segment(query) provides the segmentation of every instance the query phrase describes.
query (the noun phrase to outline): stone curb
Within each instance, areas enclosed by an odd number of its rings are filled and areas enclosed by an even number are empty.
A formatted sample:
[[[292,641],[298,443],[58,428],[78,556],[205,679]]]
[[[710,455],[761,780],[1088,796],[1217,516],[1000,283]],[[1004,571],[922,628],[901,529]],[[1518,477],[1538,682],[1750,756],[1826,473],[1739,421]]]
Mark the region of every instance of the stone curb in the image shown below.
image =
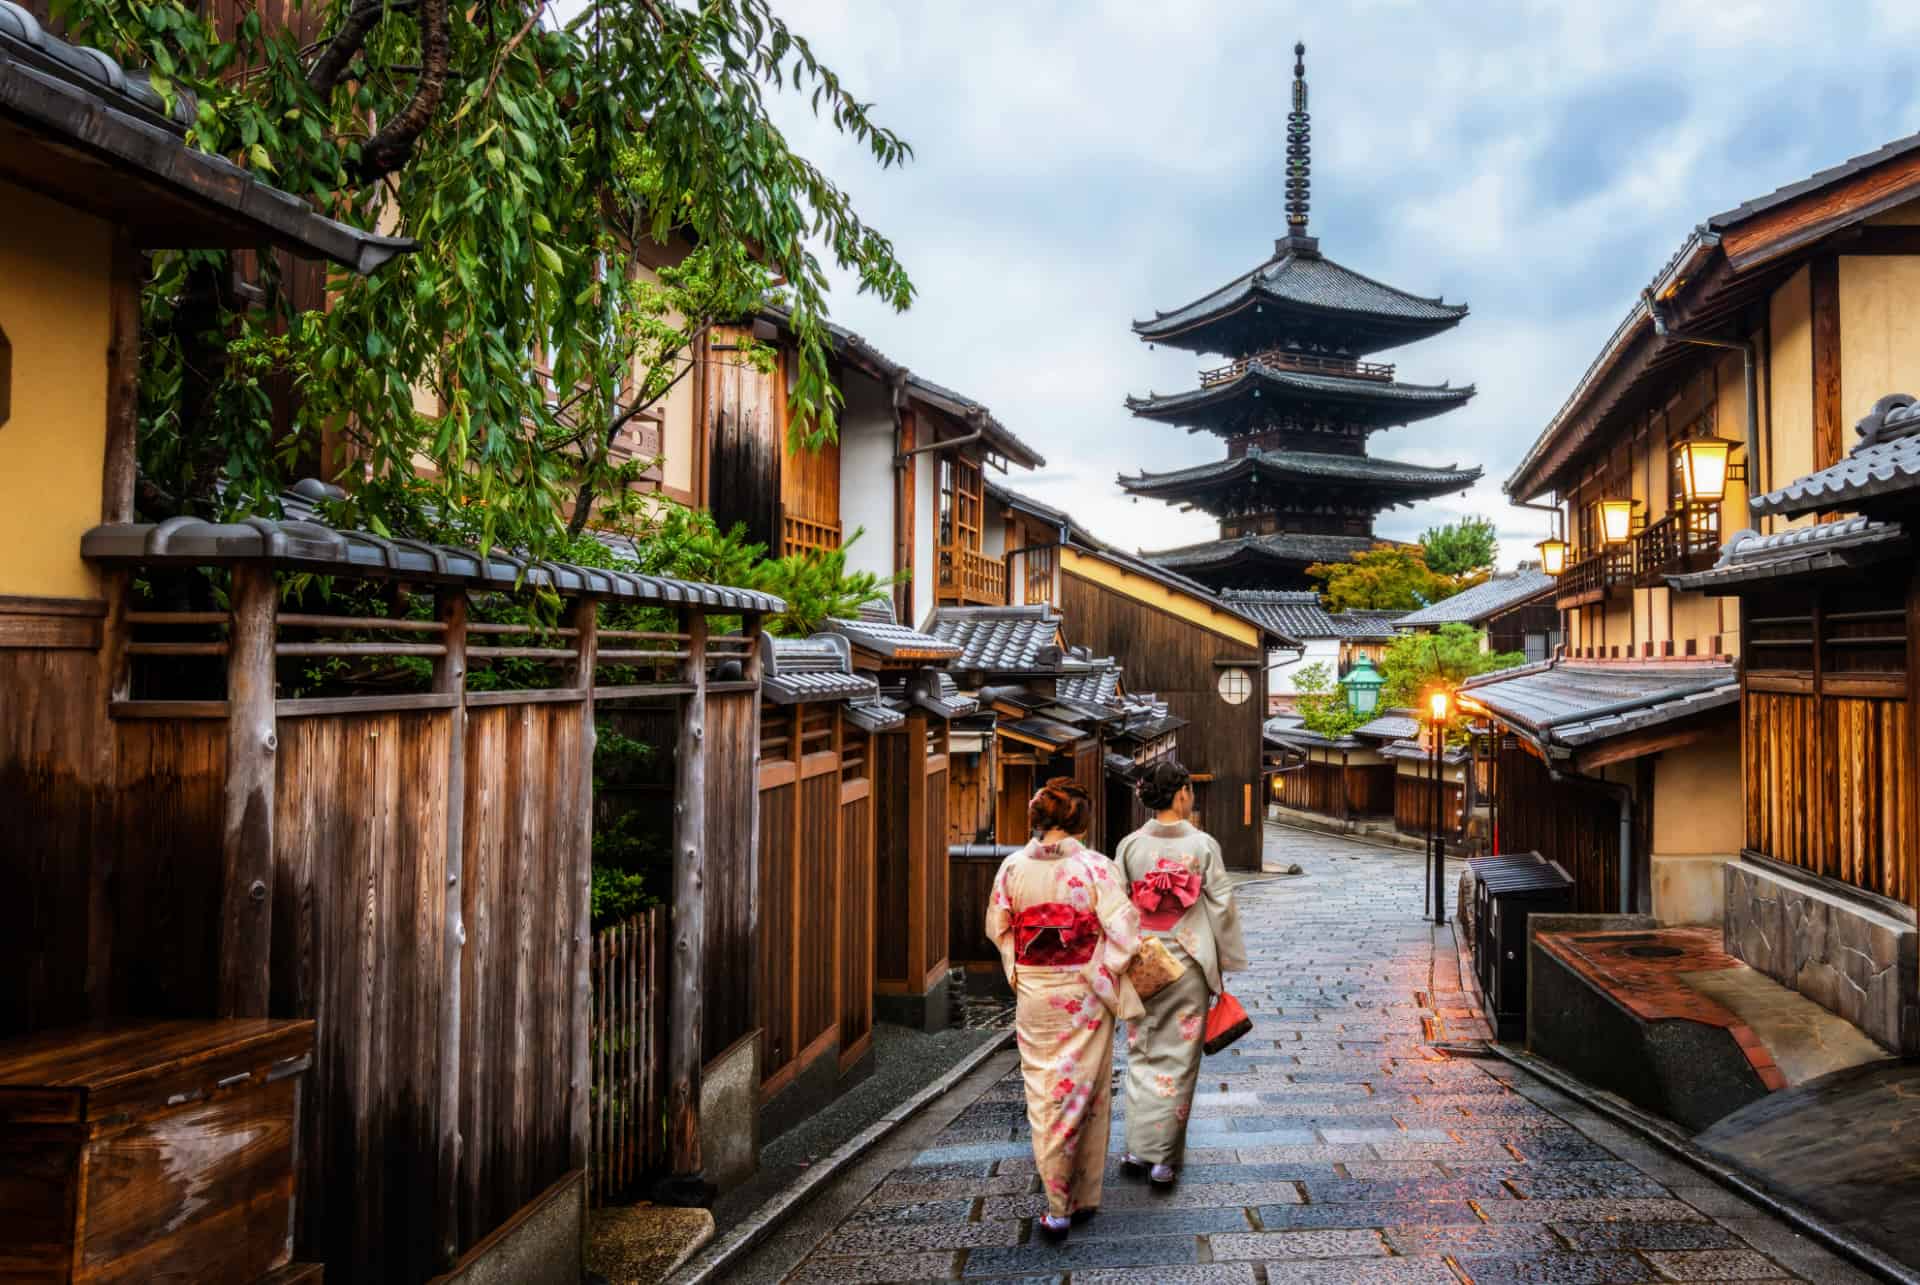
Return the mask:
[[[1495,1055],[1676,1156],[1722,1186],[1757,1205],[1830,1251],[1892,1285],[1920,1285],[1920,1274],[1887,1256],[1885,1252],[1823,1222],[1816,1214],[1793,1201],[1770,1192],[1754,1180],[1702,1150],[1664,1122],[1617,1097],[1589,1085],[1530,1054],[1490,1041],[1486,1047]]]
[[[672,1277],[673,1285],[707,1285],[724,1279],[723,1273],[774,1231],[819,1189],[838,1176],[861,1156],[1013,1041],[1014,1032],[1011,1026],[964,1057],[939,1078],[810,1167],[802,1178],[762,1206],[751,1218],[712,1244],[680,1276]]]
[[[1271,806],[1265,819],[1273,824],[1310,833],[1339,838],[1384,848],[1423,853],[1426,848],[1425,839],[1400,834],[1392,830],[1374,831],[1347,828],[1347,824],[1334,819],[1322,819],[1310,813],[1276,807]]]

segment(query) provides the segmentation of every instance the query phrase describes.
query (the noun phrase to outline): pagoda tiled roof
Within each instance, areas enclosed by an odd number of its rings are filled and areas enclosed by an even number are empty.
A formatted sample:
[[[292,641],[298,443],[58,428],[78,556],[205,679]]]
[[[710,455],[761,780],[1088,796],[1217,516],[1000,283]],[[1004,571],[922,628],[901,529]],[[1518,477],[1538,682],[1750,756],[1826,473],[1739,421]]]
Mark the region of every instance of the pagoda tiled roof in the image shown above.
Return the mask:
[[[1237,458],[1215,461],[1179,470],[1117,477],[1121,488],[1136,495],[1169,498],[1243,481],[1292,479],[1312,483],[1348,483],[1431,496],[1468,488],[1481,477],[1481,469],[1425,466],[1369,456],[1292,451],[1266,451],[1256,448]]]
[[[1125,406],[1137,416],[1194,428],[1222,429],[1236,413],[1244,419],[1257,409],[1264,412],[1277,402],[1306,400],[1338,403],[1354,409],[1356,421],[1375,428],[1398,426],[1439,415],[1466,403],[1476,394],[1474,385],[1419,385],[1363,376],[1287,369],[1253,358],[1234,377],[1179,393],[1126,398]],[[1268,394],[1277,395],[1257,406],[1248,405]]]
[[[1468,306],[1408,293],[1347,268],[1314,252],[1283,250],[1263,264],[1189,304],[1132,325],[1142,339],[1206,351],[1227,351],[1206,346],[1206,337],[1195,333],[1255,306],[1271,303],[1284,310],[1302,310],[1335,320],[1352,319],[1364,321],[1370,329],[1387,331],[1369,350],[1388,347],[1452,327],[1468,314]],[[1284,314],[1273,319],[1285,325]]]
[[[1225,538],[1143,554],[1146,560],[1178,572],[1223,566],[1237,560],[1261,560],[1302,565],[1319,562],[1344,560],[1384,542],[1373,537],[1281,532],[1276,533]],[[1245,604],[1229,599],[1235,606]]]

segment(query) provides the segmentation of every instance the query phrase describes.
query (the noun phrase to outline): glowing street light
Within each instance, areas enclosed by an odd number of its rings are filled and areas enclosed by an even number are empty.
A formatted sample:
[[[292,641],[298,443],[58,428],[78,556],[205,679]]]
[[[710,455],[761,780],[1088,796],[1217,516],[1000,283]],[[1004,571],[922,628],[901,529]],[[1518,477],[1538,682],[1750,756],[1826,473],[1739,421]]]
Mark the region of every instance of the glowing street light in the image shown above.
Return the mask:
[[[1534,545],[1540,552],[1542,570],[1551,577],[1557,577],[1563,574],[1566,566],[1567,548],[1566,542],[1555,537],[1550,537]]]
[[[1738,444],[1728,439],[1713,437],[1700,437],[1686,440],[1674,447],[1680,469],[1682,493],[1689,504],[1721,501],[1725,497],[1727,483],[1734,471],[1729,459],[1732,449]]]
[[[1627,541],[1631,537],[1633,509],[1638,502],[1631,499],[1602,499],[1599,504],[1603,536],[1606,543],[1615,544]]]

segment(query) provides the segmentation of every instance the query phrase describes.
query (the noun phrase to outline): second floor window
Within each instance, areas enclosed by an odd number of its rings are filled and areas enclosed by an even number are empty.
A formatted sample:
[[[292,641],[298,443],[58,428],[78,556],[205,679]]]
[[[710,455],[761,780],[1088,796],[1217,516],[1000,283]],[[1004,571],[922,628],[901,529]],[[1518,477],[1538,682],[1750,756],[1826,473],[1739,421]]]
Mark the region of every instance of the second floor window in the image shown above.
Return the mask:
[[[942,455],[938,477],[938,541],[942,547],[954,547],[978,552],[982,548],[983,480],[981,469],[977,463],[949,455]]]

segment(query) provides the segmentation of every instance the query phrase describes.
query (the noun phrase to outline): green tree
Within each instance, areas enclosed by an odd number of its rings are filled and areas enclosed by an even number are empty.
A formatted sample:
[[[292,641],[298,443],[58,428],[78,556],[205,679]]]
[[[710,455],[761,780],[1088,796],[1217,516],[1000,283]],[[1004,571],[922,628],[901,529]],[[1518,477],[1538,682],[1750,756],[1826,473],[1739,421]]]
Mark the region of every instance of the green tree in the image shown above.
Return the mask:
[[[1382,689],[1381,704],[1390,707],[1407,707],[1425,711],[1427,694],[1437,686],[1453,691],[1470,677],[1526,663],[1524,653],[1485,651],[1486,632],[1456,621],[1442,626],[1433,634],[1399,634],[1387,647],[1379,666],[1386,682]]]
[[[1342,611],[1352,609],[1413,610],[1457,593],[1460,587],[1452,578],[1435,573],[1429,566],[1421,547],[1382,543],[1343,562],[1313,564],[1306,569],[1309,576],[1323,583],[1322,596],[1329,610]]]
[[[1419,539],[1426,563],[1435,574],[1457,578],[1483,576],[1491,571],[1497,561],[1498,549],[1494,523],[1485,517],[1475,516],[1427,530]]]
[[[1293,685],[1297,695],[1296,708],[1306,729],[1332,739],[1339,739],[1370,720],[1371,716],[1357,714],[1349,707],[1344,690],[1339,686],[1327,663],[1316,662],[1300,668],[1293,676]]]
[[[835,435],[839,395],[829,377],[825,257],[898,309],[914,292],[887,239],[863,221],[839,186],[790,147],[767,113],[767,94],[793,89],[886,168],[912,153],[763,0],[592,0],[562,24],[542,0],[311,0],[316,26],[268,25],[252,7],[224,34],[212,8],[168,0],[55,0],[74,33],[126,63],[148,65],[162,94],[193,93],[198,113],[190,138],[348,223],[414,238],[421,248],[367,279],[332,273],[327,311],[296,313],[272,256],[262,256],[255,303],[235,291],[231,255],[201,251],[156,255],[146,295],[138,501],[144,515],[274,510],[281,485],[319,461],[322,430],[343,434],[353,447],[351,517],[381,531],[435,534],[451,526],[546,557],[584,504],[616,498],[625,474],[606,448],[618,429],[684,371],[690,340],[715,320],[739,316],[779,279],[799,353],[789,402],[795,436],[816,443]],[[639,271],[643,246],[696,246],[692,260],[656,287]],[[273,387],[295,390],[293,428],[276,439],[269,426]],[[433,416],[416,410],[417,392],[438,404]],[[536,354],[552,380],[529,377]]]

